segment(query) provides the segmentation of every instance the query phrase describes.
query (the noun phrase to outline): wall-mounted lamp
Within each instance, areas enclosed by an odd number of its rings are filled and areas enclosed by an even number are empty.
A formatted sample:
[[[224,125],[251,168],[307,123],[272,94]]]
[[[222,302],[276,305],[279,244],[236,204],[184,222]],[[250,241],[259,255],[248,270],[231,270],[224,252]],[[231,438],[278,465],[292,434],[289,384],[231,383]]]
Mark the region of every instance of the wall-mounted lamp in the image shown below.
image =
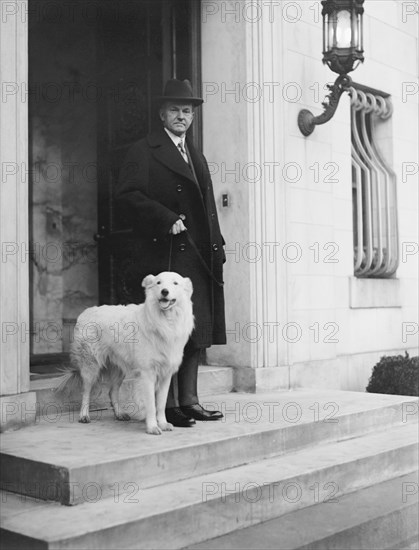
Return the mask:
[[[315,117],[308,109],[301,110],[298,116],[298,125],[303,135],[307,136],[312,133],[316,125],[323,124],[332,118],[337,108],[342,93],[351,86],[352,80],[347,73],[351,72],[364,60],[363,51],[363,6],[364,0],[322,0],[323,32],[323,63],[328,64],[331,70],[339,74],[333,85],[327,85],[330,93],[323,104],[324,112],[320,115]]]

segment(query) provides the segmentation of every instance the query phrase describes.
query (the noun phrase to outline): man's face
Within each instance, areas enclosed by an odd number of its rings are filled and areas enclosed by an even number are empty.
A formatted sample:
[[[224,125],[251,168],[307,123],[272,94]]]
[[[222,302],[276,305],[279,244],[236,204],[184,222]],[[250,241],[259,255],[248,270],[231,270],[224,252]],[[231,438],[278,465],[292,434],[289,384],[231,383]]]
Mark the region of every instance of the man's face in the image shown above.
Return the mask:
[[[160,108],[160,119],[162,120],[164,127],[176,135],[182,137],[186,132],[192,123],[194,116],[193,108],[192,104],[167,102]]]

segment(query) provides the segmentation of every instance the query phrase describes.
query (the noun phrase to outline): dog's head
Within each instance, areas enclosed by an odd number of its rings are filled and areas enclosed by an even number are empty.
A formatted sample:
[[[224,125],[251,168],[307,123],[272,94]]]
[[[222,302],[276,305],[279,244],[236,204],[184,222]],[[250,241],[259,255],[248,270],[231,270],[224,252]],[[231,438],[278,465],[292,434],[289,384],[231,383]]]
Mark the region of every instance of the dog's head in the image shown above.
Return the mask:
[[[163,272],[155,276],[151,275],[146,276],[142,281],[142,285],[145,289],[147,299],[151,299],[159,303],[160,310],[167,311],[186,298],[188,301],[191,297],[193,290],[192,282],[189,278],[180,276],[180,275],[174,272]]]

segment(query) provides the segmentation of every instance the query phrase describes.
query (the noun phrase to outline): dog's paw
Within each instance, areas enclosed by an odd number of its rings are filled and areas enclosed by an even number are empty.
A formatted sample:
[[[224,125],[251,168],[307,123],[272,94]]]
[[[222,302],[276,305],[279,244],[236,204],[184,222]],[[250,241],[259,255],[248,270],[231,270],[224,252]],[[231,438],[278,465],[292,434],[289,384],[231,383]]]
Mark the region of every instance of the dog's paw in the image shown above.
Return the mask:
[[[115,415],[116,420],[121,421],[127,421],[131,420],[131,417],[126,413],[121,413],[123,414]]]
[[[172,431],[174,426],[170,423],[168,422],[164,422],[166,423],[158,423],[159,428],[163,431]]]
[[[146,428],[146,433],[153,435],[160,435],[162,434],[162,430],[156,425],[152,426],[150,426]]]
[[[90,423],[90,417],[88,416],[83,416],[79,418],[79,422],[82,423]]]

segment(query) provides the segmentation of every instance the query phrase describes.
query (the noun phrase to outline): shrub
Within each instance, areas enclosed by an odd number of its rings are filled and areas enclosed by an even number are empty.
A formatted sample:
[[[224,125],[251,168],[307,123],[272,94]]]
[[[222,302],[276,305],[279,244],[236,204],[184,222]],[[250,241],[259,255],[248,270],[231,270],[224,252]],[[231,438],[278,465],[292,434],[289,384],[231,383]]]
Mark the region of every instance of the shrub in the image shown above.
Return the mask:
[[[419,396],[419,357],[410,357],[406,351],[406,356],[399,355],[397,356],[383,356],[378,363],[374,366],[366,391],[372,393],[377,393],[414,396]]]

